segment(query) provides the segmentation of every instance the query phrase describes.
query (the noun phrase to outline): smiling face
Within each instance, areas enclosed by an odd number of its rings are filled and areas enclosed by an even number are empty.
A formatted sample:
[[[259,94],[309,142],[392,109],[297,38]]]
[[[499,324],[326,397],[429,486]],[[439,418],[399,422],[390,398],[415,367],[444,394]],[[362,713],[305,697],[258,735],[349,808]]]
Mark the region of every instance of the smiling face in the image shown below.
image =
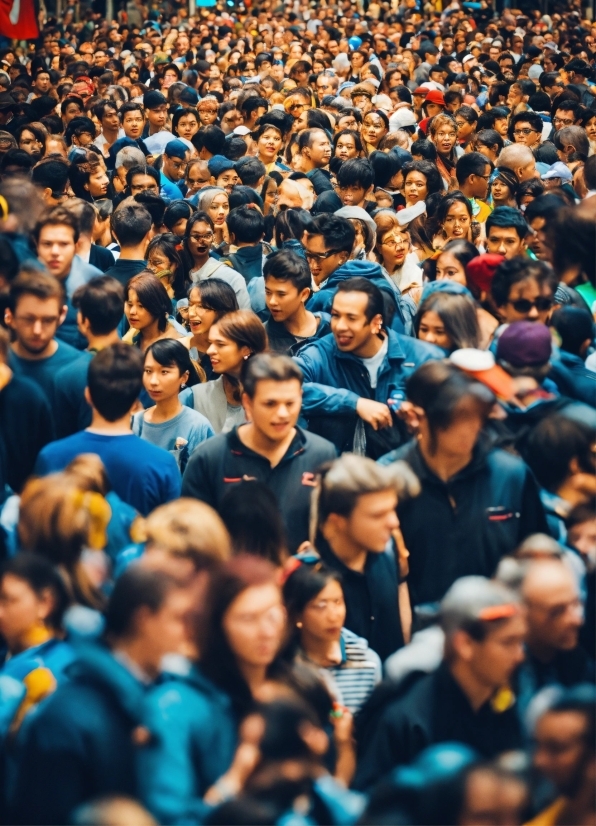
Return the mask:
[[[220,374],[229,374],[235,376],[239,375],[244,360],[251,355],[250,349],[245,346],[239,347],[236,342],[225,336],[220,332],[218,324],[214,323],[208,333],[209,343],[207,353],[210,358],[212,368],[215,373]]]
[[[361,133],[364,140],[369,144],[376,147],[387,133],[387,128],[382,118],[378,114],[371,112],[364,117]]]
[[[217,314],[214,310],[206,308],[203,306],[199,290],[195,288],[190,292],[189,299],[189,313],[188,315],[190,328],[193,335],[206,335],[209,331],[217,318]]]
[[[424,201],[428,195],[427,180],[425,175],[421,172],[413,170],[407,173],[404,183],[404,196],[408,206],[414,205],[420,201]]]
[[[302,390],[300,382],[296,379],[287,381],[262,380],[257,382],[254,395],[252,399],[245,393],[242,400],[248,420],[252,422],[257,430],[268,440],[274,443],[285,440],[296,425],[302,404]]]
[[[210,206],[208,207],[207,212],[213,221],[216,228],[221,229],[225,224],[226,218],[230,211],[228,197],[227,193],[219,193],[214,197]]]
[[[257,143],[259,158],[266,159],[264,163],[271,163],[277,156],[282,148],[283,140],[279,131],[274,128],[267,128],[260,136]]]

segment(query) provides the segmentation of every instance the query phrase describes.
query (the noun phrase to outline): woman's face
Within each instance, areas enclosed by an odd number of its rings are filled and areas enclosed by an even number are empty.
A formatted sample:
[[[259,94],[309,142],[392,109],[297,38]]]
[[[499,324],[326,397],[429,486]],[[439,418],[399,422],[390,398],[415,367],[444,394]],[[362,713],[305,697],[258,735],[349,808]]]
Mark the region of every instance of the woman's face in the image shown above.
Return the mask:
[[[33,157],[39,159],[41,156],[43,149],[43,144],[33,133],[26,129],[22,131],[19,141],[19,148],[29,154]]]
[[[193,113],[188,113],[181,116],[178,122],[177,130],[180,137],[189,140],[198,132],[199,126],[196,115]]]
[[[275,129],[266,129],[259,138],[257,143],[259,156],[267,159],[270,164],[280,152],[282,145],[282,138],[279,132]]]
[[[380,248],[383,259],[393,269],[403,266],[406,257],[410,250],[410,238],[408,233],[403,231],[398,226],[383,235],[381,239]]]
[[[351,56],[350,60],[351,66],[355,69],[360,69],[364,64],[365,60],[363,55],[358,52],[354,52]]]
[[[188,249],[193,258],[200,259],[208,255],[214,236],[213,230],[209,224],[203,221],[199,221],[193,224],[187,239]]]
[[[418,335],[418,339],[440,347],[449,352],[453,347],[452,341],[445,331],[444,325],[438,313],[430,310],[424,313],[420,321]]]
[[[85,189],[88,191],[92,198],[97,199],[105,198],[109,183],[108,177],[104,169],[100,165],[90,174],[88,184],[85,185]]]
[[[213,221],[216,229],[221,229],[225,226],[226,218],[229,213],[229,202],[227,193],[218,193],[214,198],[211,204],[207,210],[207,212]]]
[[[217,119],[217,108],[213,107],[204,107],[199,110],[199,119],[202,125],[205,126],[212,125]]]
[[[286,614],[279,589],[271,583],[247,588],[239,594],[226,611],[223,618],[223,630],[231,650],[241,666],[258,667],[268,667],[274,659],[281,645],[286,625]]]
[[[179,394],[182,384],[184,384],[188,378],[188,372],[181,375],[177,365],[165,366],[158,363],[149,351],[145,358],[143,378],[143,385],[153,402],[158,403],[158,402],[170,399]]]
[[[470,232],[471,219],[468,211],[465,205],[459,202],[455,202],[449,208],[443,224],[443,228],[448,239],[467,239]]]
[[[129,289],[125,303],[124,310],[128,321],[131,327],[139,331],[141,331],[152,325],[156,320],[152,315],[140,302],[137,294],[134,289]]]
[[[425,200],[428,194],[427,180],[425,175],[418,171],[411,171],[407,173],[404,184],[404,196],[408,206],[412,205]]]
[[[69,102],[62,110],[62,118],[65,125],[67,125],[73,118],[81,116],[84,114],[83,112],[77,103]]]
[[[451,152],[456,142],[457,134],[454,128],[448,124],[442,124],[432,138],[439,153],[443,155],[449,155]]]
[[[303,640],[308,644],[308,638],[318,642],[323,642],[339,641],[342,627],[345,621],[346,613],[346,606],[342,586],[335,580],[330,580],[324,588],[311,600],[307,604],[301,615]]]
[[[167,69],[164,73],[162,87],[163,90],[167,90],[173,83],[177,82],[178,78],[176,73],[172,70]]]
[[[243,362],[250,354],[249,348],[245,346],[239,347],[234,341],[220,333],[218,324],[214,323],[209,331],[209,346],[207,350],[207,354],[210,358],[213,371],[218,374],[228,373],[234,375],[239,373]]]
[[[208,309],[203,307],[199,290],[196,288],[190,292],[189,300],[188,315],[190,328],[192,335],[206,335],[216,320],[217,314],[214,310]]]
[[[272,178],[268,183],[268,184],[264,199],[264,216],[269,215],[275,206],[277,202],[277,193],[278,189],[276,181]]]
[[[436,280],[449,280],[454,281],[466,287],[466,281],[465,270],[463,266],[454,255],[449,252],[444,252],[437,258],[436,271]]]
[[[44,622],[52,608],[52,598],[48,595],[42,597],[38,596],[26,581],[11,574],[5,574],[0,583],[0,633],[4,638],[10,651],[16,653],[28,647],[27,638],[31,630]]]
[[[343,135],[337,141],[334,155],[343,161],[358,157],[358,153],[355,141],[353,135]]]
[[[174,271],[176,266],[172,264],[163,251],[156,247],[149,253],[147,261],[149,270],[150,269],[155,273],[159,273],[168,270]]]
[[[510,200],[512,196],[510,188],[507,185],[500,177],[496,177],[493,181],[491,189],[492,196],[495,204],[503,203]]]
[[[590,141],[596,141],[596,114],[588,122],[585,127],[586,133]]]
[[[363,138],[367,143],[376,147],[387,133],[387,128],[382,118],[378,114],[371,112],[364,117],[361,133]]]

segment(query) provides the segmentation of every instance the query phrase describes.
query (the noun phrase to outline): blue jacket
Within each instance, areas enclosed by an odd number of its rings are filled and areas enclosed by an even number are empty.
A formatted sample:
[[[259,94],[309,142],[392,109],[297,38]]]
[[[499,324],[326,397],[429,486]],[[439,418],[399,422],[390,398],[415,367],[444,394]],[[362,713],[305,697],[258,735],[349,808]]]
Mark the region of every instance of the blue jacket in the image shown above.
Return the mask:
[[[209,809],[202,799],[207,790],[227,771],[233,759],[237,742],[237,723],[228,696],[206,679],[196,667],[192,667],[186,676],[170,676],[147,693],[142,711],[144,724],[151,733],[149,744],[139,750],[138,777],[140,796],[146,806],[161,824],[200,823]]]
[[[119,795],[136,796],[135,749],[132,734],[141,721],[140,714],[146,687],[102,645],[87,645],[78,650],[78,659],[68,668],[69,681],[63,684],[26,719],[21,729],[17,761],[16,781],[10,791],[9,822],[17,824],[64,824],[69,822],[72,811],[86,801],[105,795]]]
[[[325,281],[320,290],[312,295],[307,304],[307,310],[331,313],[333,298],[340,283],[354,277],[365,277],[382,290],[388,311],[393,312],[393,318],[389,326],[399,333],[409,332],[406,326],[410,318],[409,312],[405,312],[402,306],[402,296],[398,289],[389,278],[384,275],[381,266],[374,262],[358,260],[350,260],[333,272],[329,278]]]
[[[587,404],[596,408],[596,373],[586,368],[584,361],[581,357],[560,349],[558,359],[552,359],[549,377],[555,381],[561,393],[570,398]]]
[[[405,400],[405,385],[408,378],[419,366],[427,361],[445,357],[441,349],[389,330],[388,351],[379,371],[375,391],[371,387],[369,374],[361,359],[350,353],[341,352],[331,334],[306,345],[294,359],[303,371],[304,380],[302,414],[308,420],[309,428],[332,441],[340,451],[352,450],[357,418],[356,407],[358,400],[362,397],[387,403],[390,399],[398,403]],[[395,427],[386,430],[390,432],[368,430],[367,437],[372,443],[385,437],[386,452],[391,449],[388,445],[398,446],[406,436],[402,423],[395,419]],[[368,455],[373,455],[372,451],[367,450]]]

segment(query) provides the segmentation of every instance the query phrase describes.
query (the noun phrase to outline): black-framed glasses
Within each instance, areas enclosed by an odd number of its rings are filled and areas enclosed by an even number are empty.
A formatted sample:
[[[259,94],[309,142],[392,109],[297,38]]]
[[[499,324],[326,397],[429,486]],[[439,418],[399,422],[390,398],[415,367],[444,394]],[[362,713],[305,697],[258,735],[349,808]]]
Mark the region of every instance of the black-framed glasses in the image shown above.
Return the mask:
[[[532,301],[528,299],[520,299],[508,302],[518,313],[523,314],[528,313],[535,307],[538,312],[543,312],[548,310],[553,306],[554,300],[552,297],[539,297]]]
[[[326,260],[332,256],[340,253],[346,251],[336,249],[327,251],[324,253],[316,253],[310,252],[304,247],[303,247],[305,258],[320,262]]]
[[[513,131],[513,135],[516,136],[525,135],[523,136],[528,136],[532,133],[536,133],[538,131],[537,130],[530,128],[520,128],[522,129],[517,129]]]

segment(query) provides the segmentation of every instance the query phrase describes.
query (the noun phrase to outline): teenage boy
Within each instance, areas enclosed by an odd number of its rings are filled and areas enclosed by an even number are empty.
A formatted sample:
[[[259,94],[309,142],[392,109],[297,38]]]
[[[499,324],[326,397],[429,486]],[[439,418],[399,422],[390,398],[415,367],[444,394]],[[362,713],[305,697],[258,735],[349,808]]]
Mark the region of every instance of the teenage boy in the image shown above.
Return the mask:
[[[37,474],[42,475],[62,470],[77,456],[84,453],[96,453],[103,462],[112,488],[124,502],[136,508],[142,515],[146,515],[159,505],[179,497],[181,480],[176,461],[169,453],[133,435],[130,424],[142,387],[143,359],[138,349],[122,343],[109,346],[99,352],[89,364],[85,397],[92,409],[91,426],[85,430],[47,445],[40,453],[36,466]]]
[[[264,261],[269,249],[263,245],[262,241],[265,231],[265,224],[263,216],[259,209],[253,204],[236,207],[228,215],[226,221],[230,236],[230,242],[235,251],[229,253],[221,259],[223,263],[228,263],[235,270],[241,273],[247,283],[262,276]]]
[[[305,306],[311,294],[311,273],[305,259],[291,250],[280,250],[271,254],[266,260],[263,268],[266,306],[272,316],[265,324],[271,350],[289,355],[303,345],[316,338],[320,338],[331,332],[330,317],[327,313],[321,312],[311,313]]]
[[[375,178],[373,169],[369,159],[353,158],[344,162],[337,173],[338,194],[343,206],[358,206],[369,212],[375,211],[378,207],[374,200],[370,200],[374,187]]]
[[[183,200],[183,194],[178,185],[185,177],[189,159],[190,159],[190,151],[187,145],[179,139],[175,139],[168,142],[164,150],[162,168],[160,178],[161,182],[160,196],[168,203],[174,200]]]
[[[474,220],[481,224],[486,222],[492,210],[485,201],[488,191],[489,181],[492,169],[492,165],[485,156],[478,152],[469,152],[458,159],[456,166],[456,176],[460,190],[467,197],[471,204]]]
[[[112,214],[110,221],[112,232],[120,246],[120,256],[113,266],[106,271],[105,275],[117,279],[124,287],[132,277],[146,268],[145,254],[151,236],[152,226],[152,217],[148,210],[139,204],[135,206],[123,204]]]
[[[502,322],[508,324],[518,321],[528,321],[546,324],[554,302],[554,295],[559,281],[550,266],[542,261],[532,260],[525,257],[509,257],[497,267],[491,285],[491,294],[500,318]],[[489,223],[499,208],[492,213],[487,223],[487,235]],[[515,233],[515,229],[505,231]]]

